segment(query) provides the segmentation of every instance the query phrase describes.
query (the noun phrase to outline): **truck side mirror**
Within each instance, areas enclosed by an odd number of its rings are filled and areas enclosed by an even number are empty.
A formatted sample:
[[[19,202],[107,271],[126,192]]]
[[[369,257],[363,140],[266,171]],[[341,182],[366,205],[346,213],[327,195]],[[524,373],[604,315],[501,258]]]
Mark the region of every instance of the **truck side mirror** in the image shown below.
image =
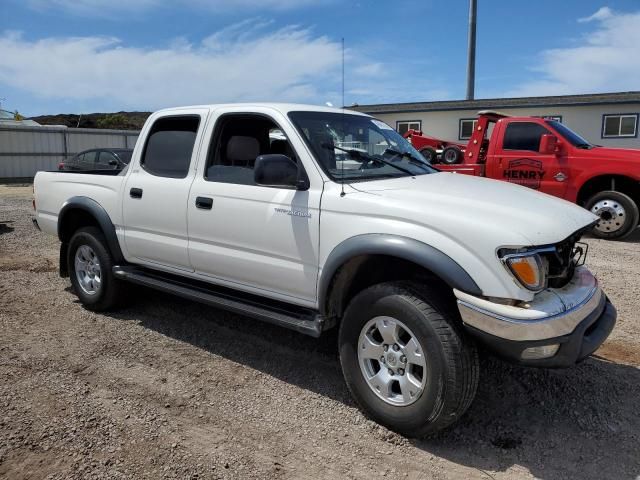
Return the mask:
[[[294,188],[298,190],[308,190],[310,186],[308,178],[305,173],[293,160],[286,156],[281,154],[268,154],[259,156],[256,159],[254,169],[254,180],[257,185],[285,188]]]
[[[540,154],[552,154],[556,153],[557,148],[558,144],[558,140],[556,136],[551,134],[545,134],[541,136],[539,151]]]

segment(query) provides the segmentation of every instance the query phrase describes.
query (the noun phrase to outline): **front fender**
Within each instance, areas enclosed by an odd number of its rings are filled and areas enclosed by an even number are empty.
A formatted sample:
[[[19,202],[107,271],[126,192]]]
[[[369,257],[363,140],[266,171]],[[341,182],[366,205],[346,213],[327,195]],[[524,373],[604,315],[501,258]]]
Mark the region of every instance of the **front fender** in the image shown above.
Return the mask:
[[[439,250],[429,245],[407,237],[384,234],[362,234],[345,240],[334,248],[329,255],[322,269],[318,284],[318,299],[321,312],[326,308],[326,301],[331,282],[340,267],[352,258],[363,255],[384,255],[400,258],[424,267],[439,277],[450,287],[477,296],[481,296],[482,292],[476,283],[464,269],[453,259]]]

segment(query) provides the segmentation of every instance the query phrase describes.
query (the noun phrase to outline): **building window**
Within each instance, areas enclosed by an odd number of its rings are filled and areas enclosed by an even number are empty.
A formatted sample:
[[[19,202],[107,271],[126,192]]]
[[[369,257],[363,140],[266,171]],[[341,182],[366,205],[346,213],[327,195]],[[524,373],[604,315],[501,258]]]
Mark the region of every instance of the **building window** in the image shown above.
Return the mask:
[[[396,121],[396,129],[399,134],[403,135],[409,130],[414,130],[421,131],[421,121],[417,120],[411,120],[407,121]]]
[[[477,125],[477,119],[460,119],[459,124],[459,140],[467,140],[471,138],[472,134],[475,129]]]
[[[638,136],[637,135],[638,114],[613,114],[609,115],[603,115],[603,123],[602,138],[634,137]]]

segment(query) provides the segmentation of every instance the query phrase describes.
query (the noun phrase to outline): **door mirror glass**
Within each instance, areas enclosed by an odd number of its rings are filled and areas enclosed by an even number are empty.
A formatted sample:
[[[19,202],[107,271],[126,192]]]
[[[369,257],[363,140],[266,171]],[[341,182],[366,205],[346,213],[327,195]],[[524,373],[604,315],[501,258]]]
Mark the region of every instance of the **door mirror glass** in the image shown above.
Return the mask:
[[[539,149],[539,153],[544,154],[555,154],[558,143],[558,140],[556,136],[551,134],[545,134],[541,136]]]
[[[295,162],[285,155],[279,154],[260,155],[256,159],[254,169],[254,180],[257,185],[286,188],[295,188],[299,190],[307,190],[309,187],[309,181],[305,174],[300,170]]]

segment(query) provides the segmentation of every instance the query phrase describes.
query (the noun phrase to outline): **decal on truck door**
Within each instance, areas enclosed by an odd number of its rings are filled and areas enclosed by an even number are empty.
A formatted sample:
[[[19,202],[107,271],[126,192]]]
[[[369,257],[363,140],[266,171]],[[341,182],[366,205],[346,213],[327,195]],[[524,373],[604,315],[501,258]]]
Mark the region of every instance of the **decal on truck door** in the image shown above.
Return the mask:
[[[540,189],[541,181],[545,173],[543,169],[542,162],[537,160],[526,158],[523,158],[510,161],[503,174],[504,178],[509,182],[521,185],[534,189]]]

